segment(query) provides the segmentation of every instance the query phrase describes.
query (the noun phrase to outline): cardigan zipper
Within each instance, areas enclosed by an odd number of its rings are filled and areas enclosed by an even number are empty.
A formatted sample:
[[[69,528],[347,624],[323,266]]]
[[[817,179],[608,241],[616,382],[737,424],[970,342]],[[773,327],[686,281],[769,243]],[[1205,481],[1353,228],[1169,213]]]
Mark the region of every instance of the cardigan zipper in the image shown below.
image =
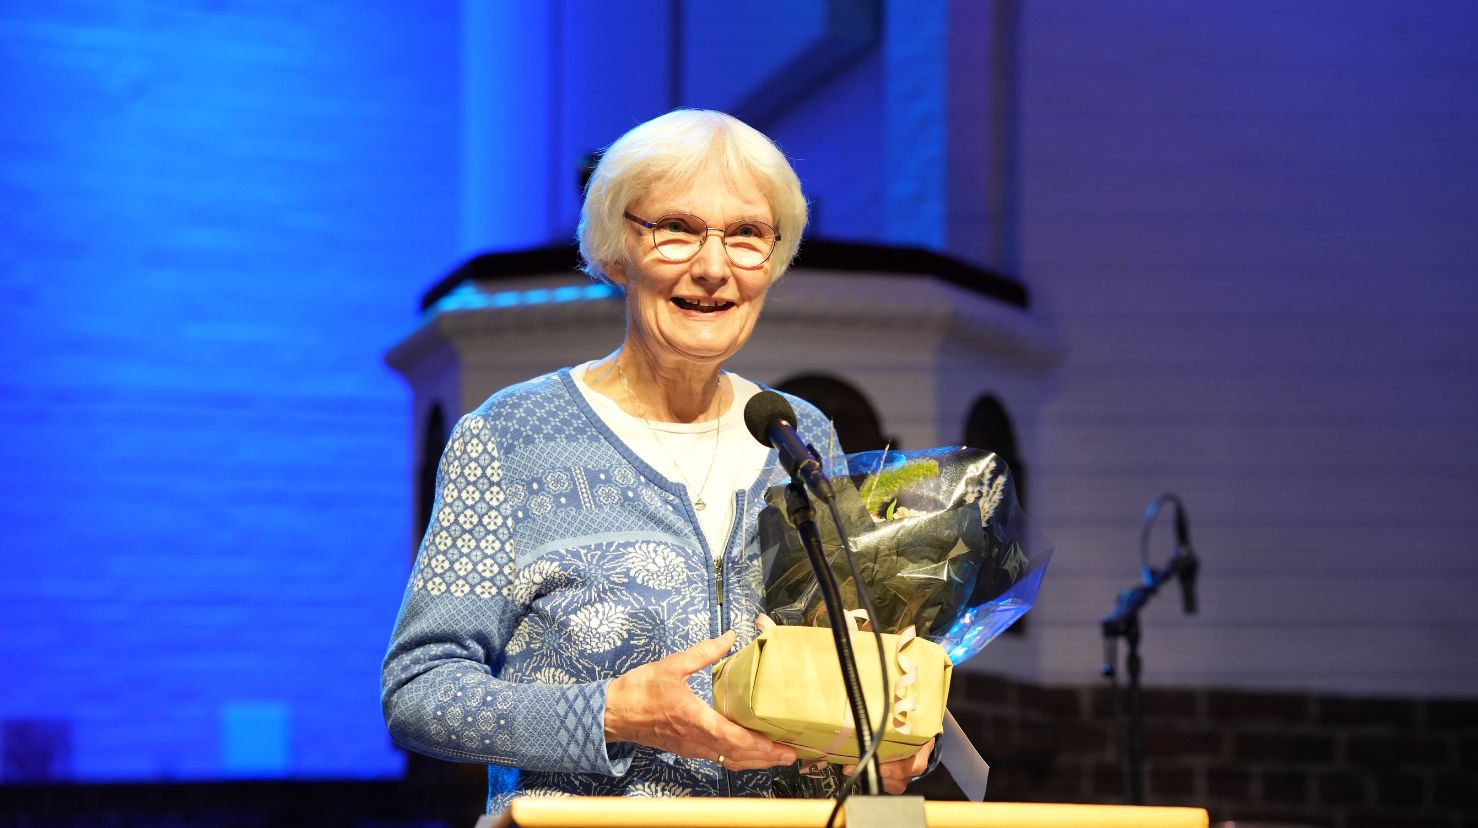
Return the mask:
[[[718,555],[714,557],[714,576],[716,607],[718,611],[720,633],[725,629],[723,608],[724,600],[724,584],[723,563],[730,546],[734,543],[735,535],[743,530],[743,523],[742,516],[744,512],[745,494],[742,490],[735,493],[735,518],[731,526],[723,548]]]
[[[721,556],[714,559],[714,566],[716,594],[716,602],[721,613],[724,600],[723,584],[723,560]]]
[[[741,490],[735,494],[735,517],[721,553],[714,557],[715,597],[720,631],[722,632],[726,626],[724,614],[724,585],[723,564],[730,547],[734,544],[736,534],[743,531],[743,518],[746,493]],[[726,797],[734,795],[730,772],[725,768],[720,768],[719,777],[720,795]]]

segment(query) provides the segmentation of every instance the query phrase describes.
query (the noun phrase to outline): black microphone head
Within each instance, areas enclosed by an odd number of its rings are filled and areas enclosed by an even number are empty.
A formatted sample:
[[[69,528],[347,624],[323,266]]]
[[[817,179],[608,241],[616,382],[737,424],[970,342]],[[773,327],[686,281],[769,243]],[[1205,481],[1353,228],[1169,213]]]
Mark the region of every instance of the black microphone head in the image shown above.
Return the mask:
[[[786,399],[777,392],[765,390],[751,398],[745,407],[744,418],[748,430],[757,441],[766,446],[772,445],[767,433],[773,423],[782,420],[794,426],[796,419],[795,411]]]

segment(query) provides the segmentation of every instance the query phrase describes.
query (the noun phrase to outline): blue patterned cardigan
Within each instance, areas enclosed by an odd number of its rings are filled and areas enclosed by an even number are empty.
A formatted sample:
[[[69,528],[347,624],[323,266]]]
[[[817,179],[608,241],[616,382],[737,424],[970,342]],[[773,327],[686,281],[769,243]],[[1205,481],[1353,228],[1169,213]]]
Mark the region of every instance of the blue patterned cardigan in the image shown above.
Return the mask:
[[[457,423],[441,460],[432,517],[413,570],[382,671],[382,705],[390,734],[403,747],[445,760],[489,764],[489,812],[500,812],[515,795],[772,795],[771,771],[727,772],[710,761],[688,759],[632,743],[606,743],[602,724],[609,680],[641,664],[684,650],[733,627],[740,647],[753,639],[761,595],[756,528],[764,488],[787,481],[774,454],[749,490],[736,492],[738,522],[718,562],[707,545],[685,489],[654,471],[610,431],[564,369],[502,390]],[[832,471],[842,458],[829,423],[815,407],[792,396],[801,437],[825,452]],[[689,680],[695,693],[711,701],[710,674],[702,670]]]

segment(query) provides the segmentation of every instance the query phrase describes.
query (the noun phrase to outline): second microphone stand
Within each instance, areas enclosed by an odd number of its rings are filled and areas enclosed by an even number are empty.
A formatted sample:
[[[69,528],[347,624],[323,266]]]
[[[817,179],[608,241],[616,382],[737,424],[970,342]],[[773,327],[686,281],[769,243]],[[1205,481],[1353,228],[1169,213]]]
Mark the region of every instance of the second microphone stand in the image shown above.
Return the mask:
[[[1115,642],[1122,637],[1128,645],[1126,664],[1128,680],[1122,695],[1122,706],[1126,708],[1124,742],[1124,770],[1126,794],[1130,804],[1144,805],[1143,765],[1144,761],[1142,692],[1140,682],[1142,660],[1139,651],[1141,632],[1139,617],[1140,610],[1166,581],[1176,577],[1180,581],[1186,614],[1195,614],[1197,609],[1194,587],[1199,564],[1190,545],[1184,507],[1177,495],[1167,494],[1153,502],[1147,511],[1141,541],[1142,582],[1119,593],[1114,610],[1101,621],[1105,652],[1102,674],[1116,685],[1117,655]],[[1148,564],[1148,535],[1160,508],[1167,502],[1176,506],[1176,548],[1169,562],[1162,569],[1155,569]]]

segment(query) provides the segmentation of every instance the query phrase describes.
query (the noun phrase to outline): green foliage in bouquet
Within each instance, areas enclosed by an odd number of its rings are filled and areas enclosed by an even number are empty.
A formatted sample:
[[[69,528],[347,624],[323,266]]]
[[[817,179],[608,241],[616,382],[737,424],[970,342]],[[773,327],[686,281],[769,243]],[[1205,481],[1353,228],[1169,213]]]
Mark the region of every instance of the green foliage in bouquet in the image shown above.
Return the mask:
[[[939,476],[939,463],[932,459],[924,459],[907,463],[896,469],[888,469],[869,475],[859,488],[864,496],[864,508],[875,517],[893,520],[899,493]]]

